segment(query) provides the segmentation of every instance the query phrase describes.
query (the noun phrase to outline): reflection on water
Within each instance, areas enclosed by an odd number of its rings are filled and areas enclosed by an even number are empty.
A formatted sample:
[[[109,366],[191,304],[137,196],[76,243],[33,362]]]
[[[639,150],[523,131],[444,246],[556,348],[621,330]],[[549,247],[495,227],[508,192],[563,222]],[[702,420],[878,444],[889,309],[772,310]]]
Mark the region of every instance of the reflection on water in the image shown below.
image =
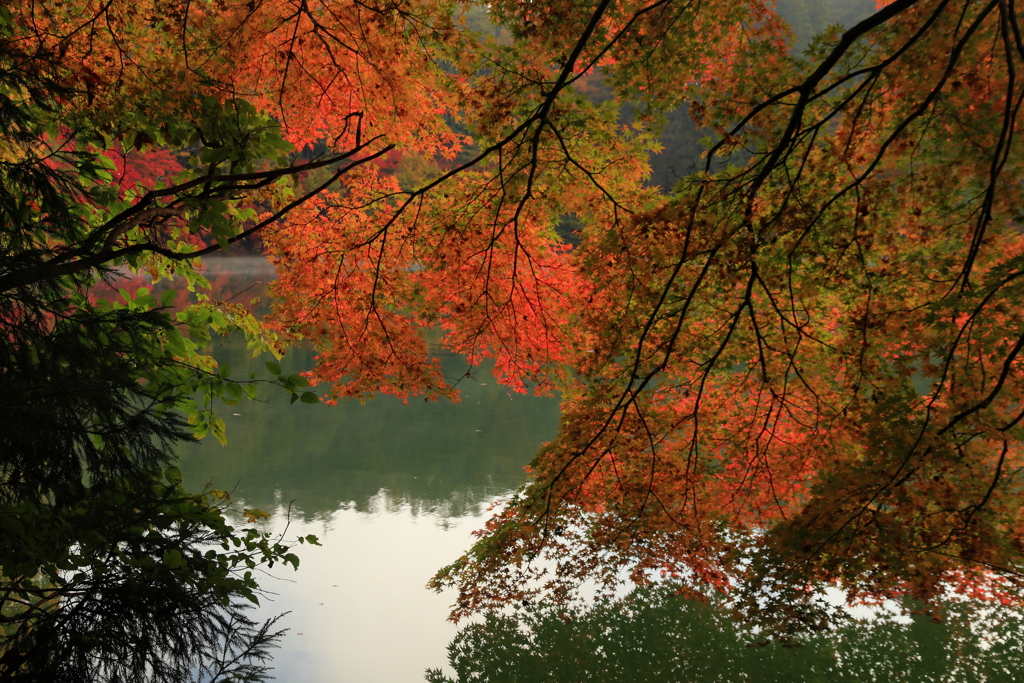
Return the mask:
[[[314,520],[293,522],[287,535],[313,533],[320,537],[323,547],[299,547],[301,563],[298,571],[287,570],[258,578],[262,586],[277,594],[259,610],[264,617],[290,610],[281,623],[291,629],[274,655],[274,675],[284,683],[382,683],[423,681],[425,669],[444,663],[446,646],[457,634],[458,628],[445,621],[452,596],[434,594],[423,587],[434,570],[461,554],[470,542],[470,533],[482,525],[482,517],[445,518],[435,514],[414,513],[410,506],[394,509],[392,499],[382,494],[367,501],[367,511],[340,509]],[[284,527],[285,511],[277,508],[273,526],[276,531]]]
[[[461,403],[411,401],[406,405],[391,396],[333,406],[289,404],[288,395],[272,386],[261,392],[261,400],[219,410],[227,424],[228,446],[222,447],[212,439],[181,449],[185,488],[196,491],[208,483],[231,492],[236,501],[274,513],[270,527],[291,537],[313,533],[320,537],[323,547],[300,547],[301,569],[263,577],[259,583],[277,595],[261,609],[267,615],[292,611],[281,623],[291,629],[275,657],[275,676],[286,683],[423,681],[424,669],[444,661],[445,647],[458,630],[444,621],[453,596],[431,594],[423,586],[436,570],[460,556],[471,543],[470,533],[482,526],[487,506],[525,480],[524,468],[542,443],[554,437],[558,420],[557,400],[517,395],[496,384],[487,371],[477,371],[460,382]],[[244,292],[245,300],[262,294],[260,284],[270,279],[266,264],[248,259],[225,259],[210,266],[218,300]],[[264,359],[248,360],[241,338],[214,341],[214,356],[232,366],[232,378],[247,377],[251,368],[265,377]],[[282,362],[286,374],[310,367],[312,353],[300,348]],[[463,377],[468,369],[460,357],[443,357],[446,376]]]
[[[365,403],[349,402],[337,406],[289,404],[288,395],[272,386],[265,391],[265,402],[246,402],[224,411],[229,443],[224,449],[211,439],[182,451],[186,484],[196,489],[211,481],[216,488],[230,489],[253,507],[272,506],[280,496],[285,502],[293,500],[302,519],[313,519],[349,505],[364,513],[383,490],[388,509],[410,506],[413,513],[429,513],[449,518],[481,513],[481,502],[524,482],[524,469],[541,443],[554,437],[559,412],[555,399],[520,396],[494,383],[486,371],[460,383],[462,403],[410,401],[407,406],[394,397],[381,396]],[[245,375],[245,351],[239,340],[229,339],[215,354],[231,364],[233,377]],[[312,361],[309,351],[298,350],[283,364],[286,374],[308,366]],[[446,371],[455,376],[465,374],[465,365],[454,357],[445,361]]]
[[[629,600],[565,609],[530,606],[464,627],[449,648],[449,660],[456,673],[431,672],[430,683],[529,683],[579,681],[634,683],[664,683],[668,681],[778,683],[961,682],[972,681],[1005,682],[1018,681],[1024,660],[1021,629],[1024,624],[1020,611],[954,600],[945,605],[945,622],[940,624],[920,614],[909,620],[852,621],[835,631],[807,635],[797,646],[757,645],[757,637],[730,618],[727,607],[714,597],[707,605],[673,595],[670,586],[634,591]]]

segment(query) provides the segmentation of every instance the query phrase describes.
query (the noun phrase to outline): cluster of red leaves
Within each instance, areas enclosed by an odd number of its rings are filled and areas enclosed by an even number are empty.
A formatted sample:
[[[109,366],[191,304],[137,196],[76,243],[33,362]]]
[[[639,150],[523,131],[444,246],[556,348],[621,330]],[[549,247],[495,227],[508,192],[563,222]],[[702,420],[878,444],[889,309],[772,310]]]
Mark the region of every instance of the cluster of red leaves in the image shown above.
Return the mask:
[[[842,585],[852,600],[874,601],[907,595],[928,601],[950,588],[1009,600],[1022,569],[1024,539],[1019,499],[1024,383],[1022,294],[1024,239],[1019,229],[1021,155],[1014,134],[1023,90],[1013,76],[1024,56],[1012,43],[1011,16],[974,3],[908,2],[846,58],[862,80],[815,82],[782,54],[756,67],[741,54],[707,72],[699,119],[722,124],[723,151],[740,144],[761,145],[748,169],[693,178],[674,200],[585,240],[576,258],[591,292],[579,319],[591,334],[573,363],[581,380],[565,389],[563,429],[532,465],[534,480],[488,528],[472,552],[437,575],[434,586],[457,585],[462,591],[455,617],[531,592],[563,598],[584,579],[613,587],[625,570],[637,582],[651,581],[660,568],[690,585]],[[744,126],[728,129],[754,102],[768,102]]]

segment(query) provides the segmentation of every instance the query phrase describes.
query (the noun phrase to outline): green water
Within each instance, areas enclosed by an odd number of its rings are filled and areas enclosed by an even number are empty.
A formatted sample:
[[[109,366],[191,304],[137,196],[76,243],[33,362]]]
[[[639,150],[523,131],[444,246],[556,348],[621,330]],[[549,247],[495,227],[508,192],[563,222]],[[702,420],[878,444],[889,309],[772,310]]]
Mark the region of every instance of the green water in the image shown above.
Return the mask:
[[[230,489],[256,507],[272,506],[279,500],[293,501],[303,520],[312,520],[349,506],[365,513],[373,499],[384,489],[389,499],[404,501],[420,512],[456,517],[479,513],[481,503],[524,482],[524,469],[541,443],[554,437],[559,410],[555,399],[517,395],[495,383],[486,370],[460,382],[461,403],[410,401],[407,405],[393,397],[381,396],[362,404],[352,400],[335,406],[290,404],[285,393],[270,387],[265,393],[266,402],[248,402],[221,412],[228,426],[229,445],[224,448],[211,439],[183,453],[186,484],[196,489],[211,481],[216,488]],[[219,349],[217,355],[231,363],[233,376],[242,376],[244,355],[241,349]],[[309,366],[311,353],[299,350],[286,360],[285,373]],[[465,366],[457,357],[445,361],[446,370],[465,372]]]

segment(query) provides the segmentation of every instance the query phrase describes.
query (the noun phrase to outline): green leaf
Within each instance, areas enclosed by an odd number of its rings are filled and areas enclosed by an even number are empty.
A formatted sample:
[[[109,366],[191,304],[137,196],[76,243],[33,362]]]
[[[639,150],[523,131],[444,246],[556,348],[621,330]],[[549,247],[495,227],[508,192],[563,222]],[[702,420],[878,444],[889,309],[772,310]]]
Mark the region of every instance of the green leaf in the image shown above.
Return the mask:
[[[265,365],[268,371],[273,375],[282,375],[282,370],[279,364],[275,362],[269,361],[265,363]]]
[[[173,548],[164,553],[162,558],[163,564],[172,569],[175,569],[181,566],[183,557],[180,551],[175,548]]]
[[[222,446],[227,445],[227,440],[224,420],[218,417],[214,417],[209,423],[210,430],[211,432]]]
[[[238,384],[232,383],[225,384],[226,395],[227,393],[233,401],[234,405],[244,397],[243,389]],[[222,397],[222,401],[226,399]]]
[[[301,394],[300,399],[303,403],[312,404],[319,403],[320,401],[319,397],[315,393],[306,391]]]
[[[179,484],[182,480],[182,475],[180,469],[174,466],[169,466],[164,469],[164,479],[171,484]]]
[[[270,514],[257,508],[244,508],[242,513],[247,522],[251,523],[261,519],[266,519],[270,517]]]
[[[231,155],[232,149],[225,147],[211,149],[207,148],[202,150],[200,154],[200,159],[205,163],[211,165],[225,160]]]

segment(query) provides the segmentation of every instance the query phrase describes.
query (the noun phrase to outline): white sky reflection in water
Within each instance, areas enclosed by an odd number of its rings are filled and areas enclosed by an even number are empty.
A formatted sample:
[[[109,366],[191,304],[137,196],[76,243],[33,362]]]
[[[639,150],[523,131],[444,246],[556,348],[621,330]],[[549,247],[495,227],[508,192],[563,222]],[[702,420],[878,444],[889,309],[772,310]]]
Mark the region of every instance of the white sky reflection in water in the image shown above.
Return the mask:
[[[285,580],[260,579],[262,585],[277,593],[259,611],[266,616],[291,610],[280,623],[290,629],[274,659],[274,675],[284,683],[385,683],[423,680],[424,669],[442,667],[449,675],[445,647],[457,634],[457,627],[445,621],[454,593],[436,594],[423,588],[433,571],[457,558],[469,545],[471,532],[483,526],[485,514],[450,519],[431,514],[415,514],[409,504],[395,504],[384,490],[370,501],[370,512],[341,508],[323,519],[292,522],[287,536],[316,534],[324,547],[299,546],[300,570],[271,571]],[[284,509],[278,510],[272,527],[279,531],[284,523]]]

